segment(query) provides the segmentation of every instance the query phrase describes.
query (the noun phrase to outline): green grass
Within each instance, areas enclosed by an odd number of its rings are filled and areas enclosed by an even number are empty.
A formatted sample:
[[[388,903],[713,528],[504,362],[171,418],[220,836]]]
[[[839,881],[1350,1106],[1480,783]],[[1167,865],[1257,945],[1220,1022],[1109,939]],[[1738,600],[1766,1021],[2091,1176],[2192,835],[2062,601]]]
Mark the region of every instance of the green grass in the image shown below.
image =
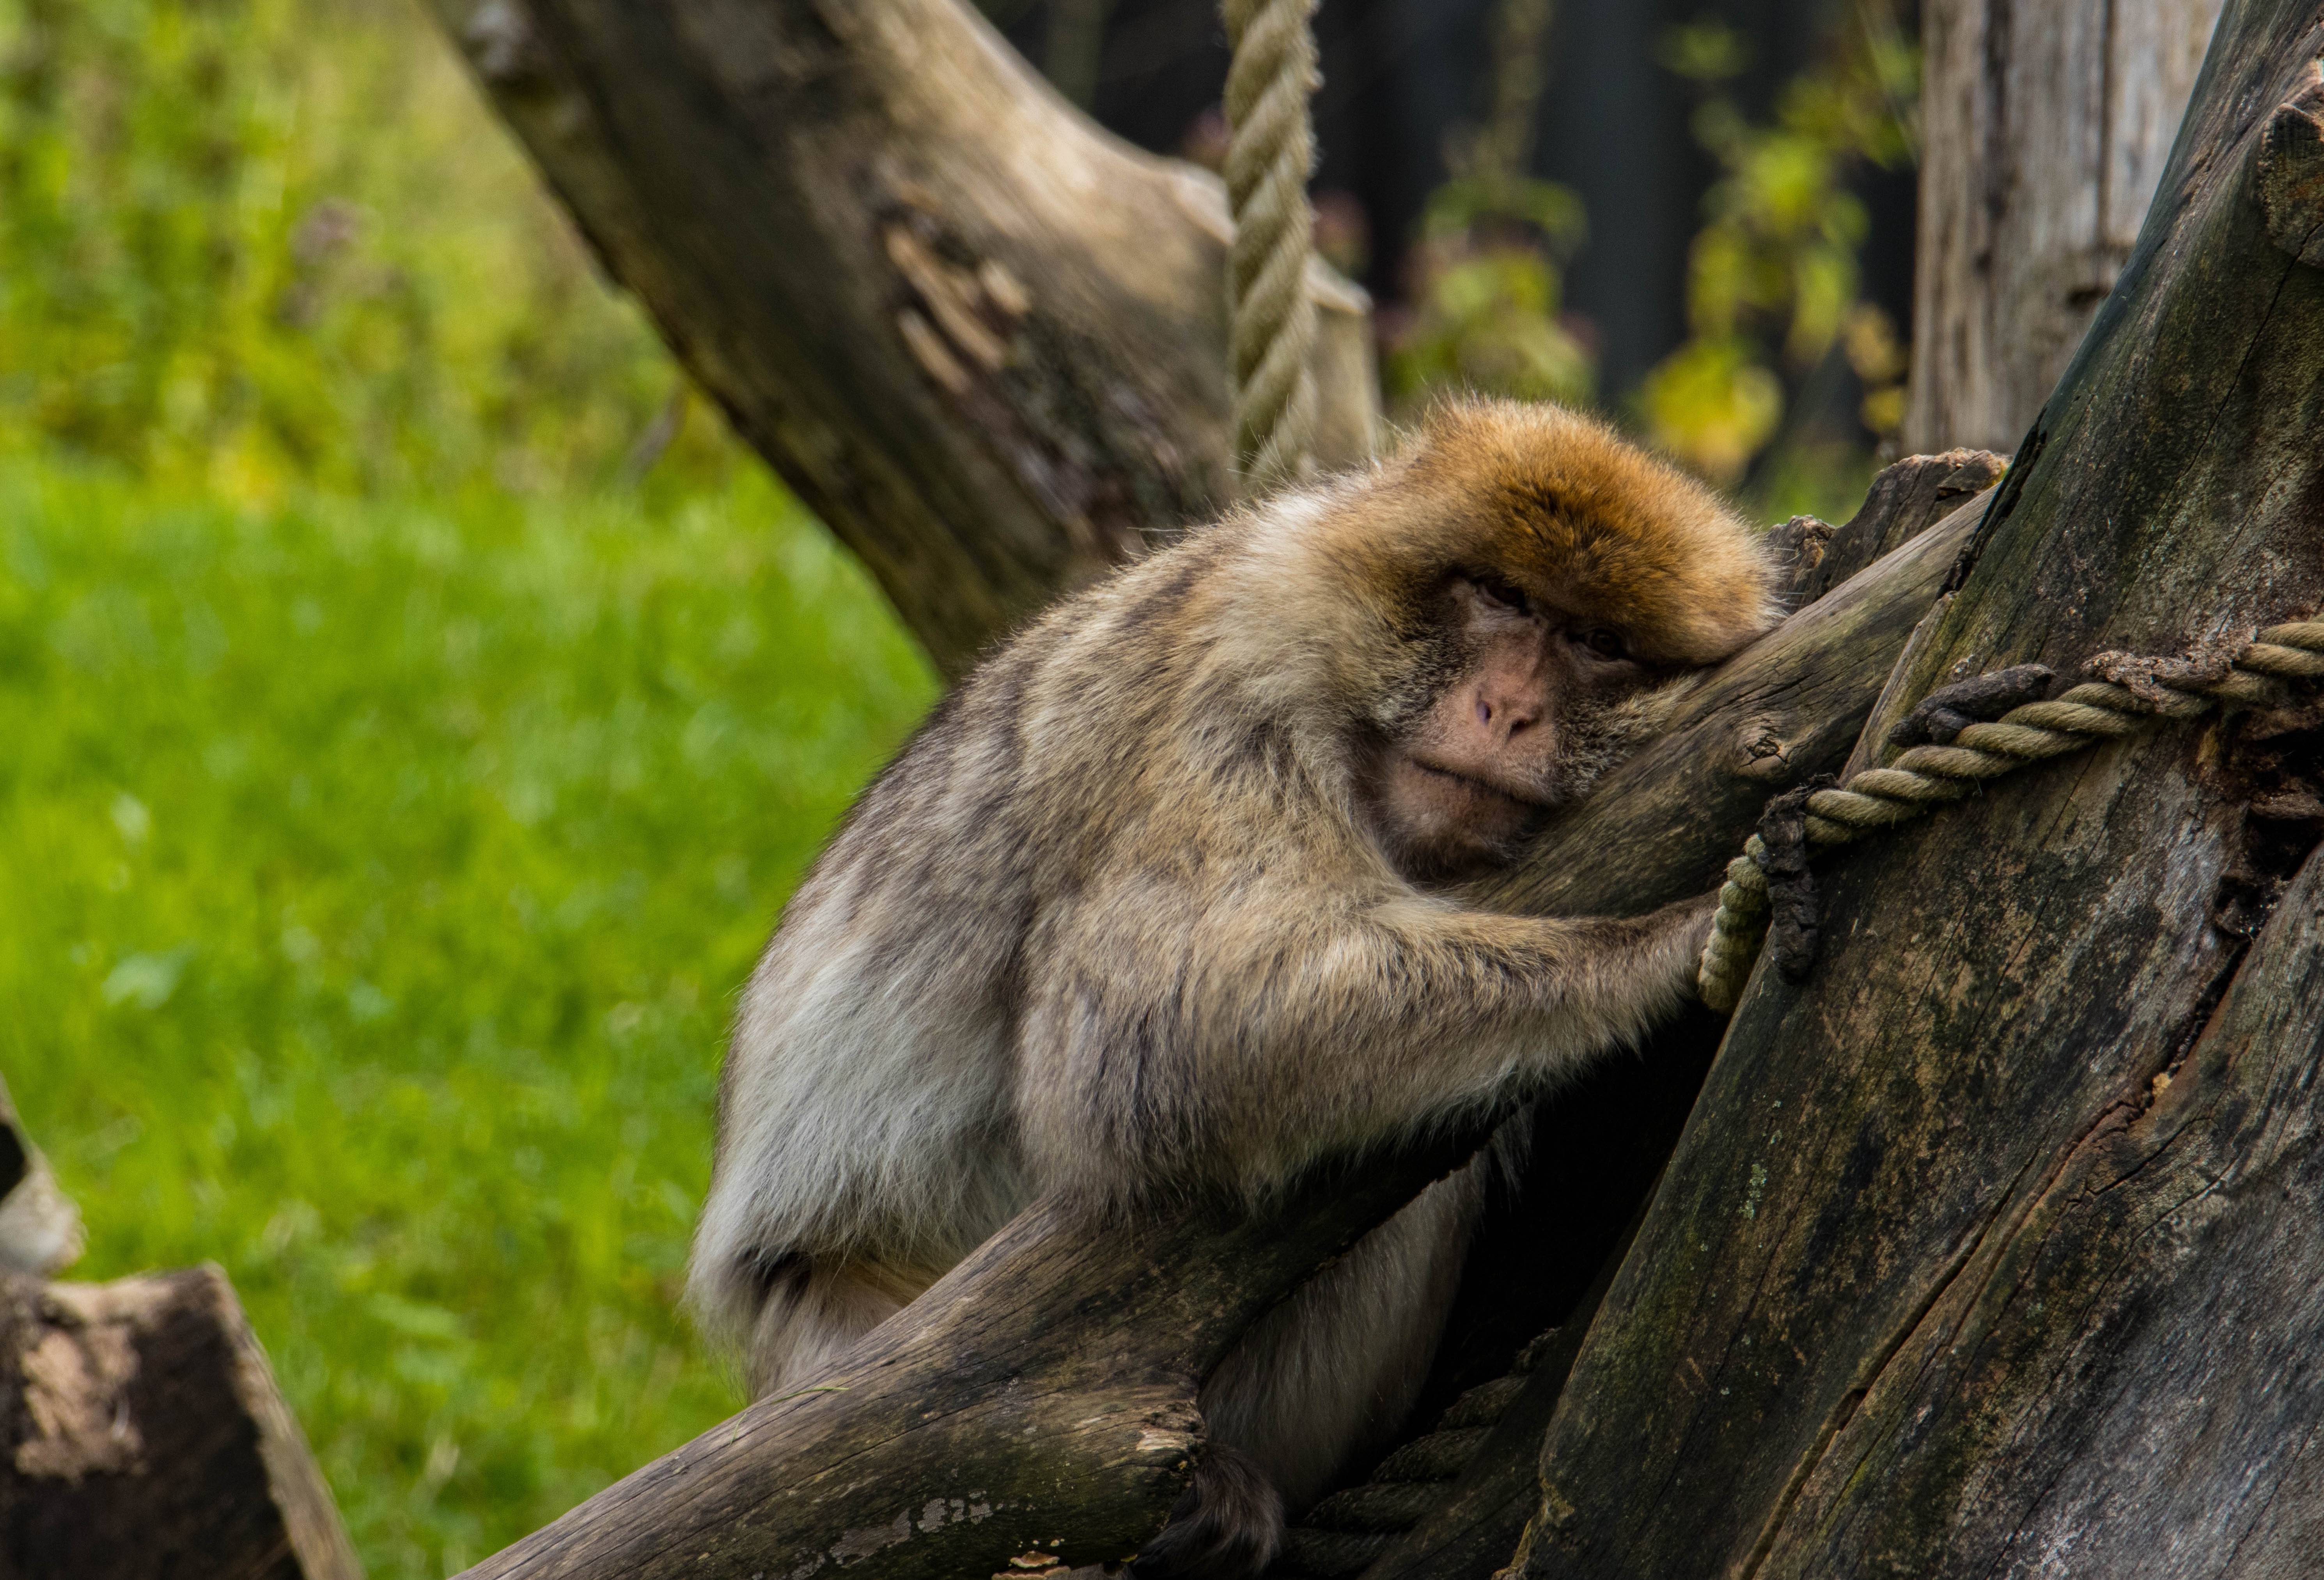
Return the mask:
[[[730,1001],[788,890],[851,796],[933,697],[935,683],[861,573],[754,467],[692,502],[515,501],[490,491],[430,503],[297,494],[271,506],[230,506],[91,466],[0,455],[0,1068],[89,1224],[88,1279],[214,1258],[229,1271],[376,1577],[440,1574],[475,1560],[737,1408],[738,1392],[675,1309],[687,1234],[706,1179],[715,1070]]]

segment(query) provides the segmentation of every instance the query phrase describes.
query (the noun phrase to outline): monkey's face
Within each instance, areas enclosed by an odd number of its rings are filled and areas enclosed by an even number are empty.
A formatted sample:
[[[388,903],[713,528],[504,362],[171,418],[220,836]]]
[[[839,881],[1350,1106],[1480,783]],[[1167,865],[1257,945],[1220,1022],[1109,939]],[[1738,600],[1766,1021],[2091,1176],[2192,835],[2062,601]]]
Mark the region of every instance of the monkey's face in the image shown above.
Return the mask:
[[[1618,757],[1632,734],[1628,704],[1655,676],[1631,655],[1628,634],[1582,611],[1563,610],[1486,574],[1453,577],[1442,594],[1442,624],[1366,776],[1368,809],[1389,860],[1414,881],[1443,881],[1470,877],[1511,860],[1551,810],[1579,795]]]

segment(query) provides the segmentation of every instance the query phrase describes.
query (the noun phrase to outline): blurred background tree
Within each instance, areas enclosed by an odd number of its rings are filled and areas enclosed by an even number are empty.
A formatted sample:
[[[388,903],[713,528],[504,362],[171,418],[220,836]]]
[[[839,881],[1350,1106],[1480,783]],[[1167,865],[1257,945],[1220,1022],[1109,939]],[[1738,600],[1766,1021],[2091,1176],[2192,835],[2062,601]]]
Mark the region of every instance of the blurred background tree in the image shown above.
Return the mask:
[[[1325,79],[1317,99],[1319,247],[1377,297],[1391,410],[1406,412],[1446,384],[1594,403],[1768,515],[1850,510],[1901,417],[1914,254],[1917,13],[1908,0],[1330,0],[1315,18]],[[1215,106],[1227,55],[1208,0],[981,0],[987,15],[1098,121],[1140,145],[1214,164],[1223,150]]]
[[[91,1278],[213,1256],[233,1274],[377,1575],[457,1569],[724,1415],[736,1399],[671,1304],[707,1162],[711,1092],[729,994],[831,821],[936,694],[935,679],[874,590],[688,386],[641,311],[602,274],[429,23],[409,0],[0,0],[0,1063],[92,1226]],[[1885,0],[1326,0],[1318,241],[1380,304],[1386,381],[1403,413],[1447,384],[1592,402],[1774,515],[1849,511],[1895,417],[1913,257],[1913,15]],[[986,0],[991,19],[1106,125],[1147,147],[1215,160],[1225,55],[1213,0]]]

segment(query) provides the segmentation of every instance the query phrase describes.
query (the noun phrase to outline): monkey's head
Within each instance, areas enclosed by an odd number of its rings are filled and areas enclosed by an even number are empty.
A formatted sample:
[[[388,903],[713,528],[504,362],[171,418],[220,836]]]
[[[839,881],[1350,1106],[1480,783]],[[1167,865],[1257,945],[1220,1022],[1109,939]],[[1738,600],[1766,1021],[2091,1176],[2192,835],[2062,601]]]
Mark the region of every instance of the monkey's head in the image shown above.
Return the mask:
[[[1416,881],[1464,877],[1509,860],[1549,811],[1582,794],[1643,731],[1656,712],[1650,698],[1672,676],[1720,661],[1772,627],[1778,615],[1759,536],[1702,485],[1590,419],[1555,406],[1470,400],[1438,409],[1398,455],[1323,503],[1300,529],[1309,574],[1330,595],[1306,606],[1336,628],[1318,639],[1333,649],[1333,690],[1361,698],[1354,793],[1392,863]]]

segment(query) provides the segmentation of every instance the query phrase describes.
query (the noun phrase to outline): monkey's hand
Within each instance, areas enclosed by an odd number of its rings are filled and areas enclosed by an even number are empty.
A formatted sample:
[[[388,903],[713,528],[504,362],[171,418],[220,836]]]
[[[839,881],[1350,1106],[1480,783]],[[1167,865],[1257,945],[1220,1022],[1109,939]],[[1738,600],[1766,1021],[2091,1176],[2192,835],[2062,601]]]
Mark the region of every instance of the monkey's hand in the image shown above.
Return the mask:
[[[1711,939],[1720,902],[1720,892],[1715,890],[1707,895],[1675,903],[1668,909],[1684,917],[1683,931],[1688,971],[1693,971]]]

